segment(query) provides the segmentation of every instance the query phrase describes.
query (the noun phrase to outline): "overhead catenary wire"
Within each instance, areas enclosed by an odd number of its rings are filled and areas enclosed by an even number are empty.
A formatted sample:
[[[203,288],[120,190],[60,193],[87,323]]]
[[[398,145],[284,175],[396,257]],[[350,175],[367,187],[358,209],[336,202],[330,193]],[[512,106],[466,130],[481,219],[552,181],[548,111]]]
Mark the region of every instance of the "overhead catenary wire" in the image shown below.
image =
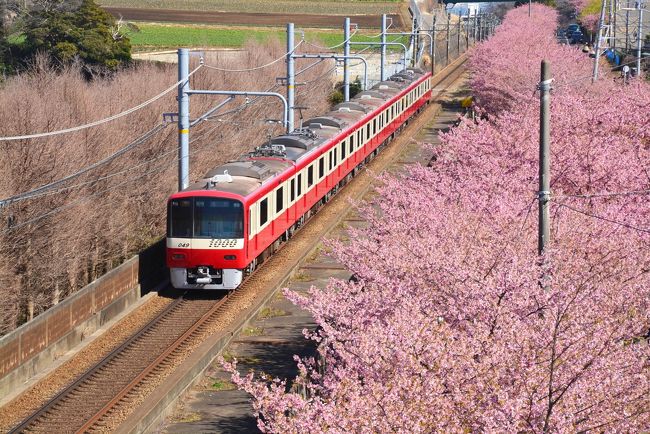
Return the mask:
[[[248,68],[237,69],[233,69],[221,68],[209,65],[203,65],[207,68],[213,70],[224,72],[236,72],[238,73],[251,72],[266,68],[280,61],[285,59],[287,55],[292,54],[300,45],[304,43],[304,40],[302,40],[290,51],[285,53],[281,56],[268,63],[254,67]]]
[[[69,191],[109,179],[147,165],[178,151],[178,147],[131,167],[86,181],[56,189],[61,185],[90,171],[106,164],[127,153],[146,141],[166,127],[166,124],[159,124],[113,154],[74,173],[58,180],[19,194],[0,200],[0,206],[4,206],[13,203],[28,199],[33,199],[48,195],[52,195]],[[240,112],[258,101],[262,97],[256,97],[252,101],[243,104],[239,107],[229,111],[216,114],[206,118],[207,120],[217,117],[222,117]],[[193,139],[193,142],[203,137],[207,133],[203,133]],[[279,86],[275,84],[266,91],[271,91]],[[215,127],[208,132],[214,131]]]
[[[0,201],[0,206],[27,199],[31,199],[63,192],[69,191],[109,179],[149,164],[167,156],[171,153],[176,152],[177,148],[158,156],[131,167],[74,185],[57,188],[69,181],[110,162],[141,144],[164,128],[165,124],[160,124],[111,155],[76,172],[63,178],[26,192],[15,195]],[[183,82],[181,80],[159,95],[134,108],[122,113],[98,122],[107,122],[130,113],[154,101],[175,88]],[[225,112],[214,114],[205,120],[210,120],[241,112],[261,98],[257,96],[254,100],[243,104],[236,109]],[[54,214],[51,211],[12,227],[17,228]],[[219,69],[202,64],[189,74],[193,75],[203,65],[211,69]],[[333,68],[309,82],[317,81],[330,72]],[[47,135],[62,134],[66,129],[59,132],[48,132]],[[93,123],[75,128],[81,129],[98,123]],[[276,84],[267,89],[271,91],[280,85]],[[199,136],[201,137],[213,131],[218,127],[214,127],[208,132]],[[369,46],[357,52],[360,54],[371,47]],[[275,60],[278,61],[285,58],[286,54]],[[59,207],[52,211],[67,209]],[[102,192],[93,193],[93,197]],[[300,46],[301,41],[292,52]]]
[[[157,95],[136,106],[115,115],[86,124],[65,129],[55,131],[31,134],[16,136],[0,137],[0,141],[12,141],[39,138],[47,137],[70,133],[79,131],[101,125],[123,117],[135,112],[145,107],[161,98],[177,88],[184,80],[180,80]],[[188,74],[188,78],[198,71],[203,65],[200,65]]]
[[[339,47],[350,41],[353,36],[354,36],[358,33],[358,29],[356,29],[348,38],[340,43],[333,46],[328,47],[324,47],[317,44],[312,43],[305,40],[304,42],[308,45],[322,50],[331,50]]]

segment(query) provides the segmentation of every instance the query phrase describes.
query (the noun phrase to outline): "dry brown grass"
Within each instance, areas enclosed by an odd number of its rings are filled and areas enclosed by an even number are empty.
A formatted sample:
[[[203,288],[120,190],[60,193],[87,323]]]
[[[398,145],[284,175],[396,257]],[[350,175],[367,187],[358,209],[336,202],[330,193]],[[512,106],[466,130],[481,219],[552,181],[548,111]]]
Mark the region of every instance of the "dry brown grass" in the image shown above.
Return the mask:
[[[166,199],[177,187],[177,133],[175,124],[171,124],[140,146],[111,162],[65,184],[66,189],[53,194],[11,204],[1,209],[0,288],[3,302],[0,311],[0,334],[4,334],[29,317],[32,309],[35,315],[77,290],[164,235]],[[0,91],[0,137],[67,128],[101,119],[134,106],[164,90],[177,80],[176,65],[142,64],[118,74],[111,80],[86,82],[75,67],[54,72],[41,60],[31,72],[9,79]],[[42,139],[0,142],[0,165],[4,175],[0,179],[0,197],[5,198],[62,178],[113,153],[161,122],[161,112],[177,112],[174,91],[157,102],[122,119],[80,132]],[[281,133],[279,126],[270,127],[262,120],[281,117],[281,105],[274,99],[263,99],[237,112],[222,116],[220,121],[204,122],[191,129],[191,179],[197,179],[212,167],[236,157],[264,141],[268,132]],[[202,69],[190,81],[194,89],[235,89],[266,90],[275,83],[275,78],[285,75],[283,61],[253,74],[225,73]],[[243,68],[267,63],[284,53],[283,43],[275,41],[265,45],[250,43],[240,60],[206,59],[206,63],[227,68]],[[326,110],[326,95],[331,89],[330,80],[324,79],[298,90],[297,104],[310,107],[306,117]],[[191,103],[192,118],[199,116],[223,98],[193,96]],[[299,79],[306,81],[323,74],[327,68],[323,63]],[[226,109],[241,107],[242,99],[228,105]]]

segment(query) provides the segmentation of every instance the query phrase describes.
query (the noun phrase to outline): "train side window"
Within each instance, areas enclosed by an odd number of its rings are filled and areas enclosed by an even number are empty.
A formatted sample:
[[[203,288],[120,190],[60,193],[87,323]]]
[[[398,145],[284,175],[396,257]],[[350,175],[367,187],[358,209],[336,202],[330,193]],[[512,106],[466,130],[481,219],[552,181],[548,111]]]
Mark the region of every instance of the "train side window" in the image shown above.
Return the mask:
[[[320,180],[324,175],[325,167],[324,160],[324,156],[319,159],[319,168],[318,172],[319,178]]]
[[[363,131],[359,130],[357,132],[357,147],[360,147],[362,144],[363,139],[362,138],[362,132]]]
[[[369,122],[366,126],[365,137],[367,141],[370,137],[370,124]]]
[[[353,133],[349,138],[349,152],[351,155],[354,151],[355,147],[355,134]]]
[[[300,173],[299,175],[298,173],[297,184],[297,195],[298,199],[301,195],[302,191],[302,173]]]
[[[333,161],[333,165],[332,163],[333,168],[336,168],[337,164],[337,159],[338,155],[336,151],[337,151],[336,146],[332,151]]]
[[[264,225],[268,220],[268,198],[264,198],[260,203],[259,225],[260,227]]]
[[[292,203],[295,199],[295,180],[293,177],[290,182],[290,200]]]
[[[279,213],[283,208],[283,187],[280,187],[276,192],[276,213]]]
[[[341,154],[341,161],[343,161],[344,160],[346,156],[347,144],[345,141],[343,141],[340,146]]]
[[[308,167],[307,176],[307,187],[309,188],[313,185],[314,181],[314,169],[313,165],[311,165]]]
[[[376,118],[373,119],[372,133],[373,137],[378,131],[378,119]]]

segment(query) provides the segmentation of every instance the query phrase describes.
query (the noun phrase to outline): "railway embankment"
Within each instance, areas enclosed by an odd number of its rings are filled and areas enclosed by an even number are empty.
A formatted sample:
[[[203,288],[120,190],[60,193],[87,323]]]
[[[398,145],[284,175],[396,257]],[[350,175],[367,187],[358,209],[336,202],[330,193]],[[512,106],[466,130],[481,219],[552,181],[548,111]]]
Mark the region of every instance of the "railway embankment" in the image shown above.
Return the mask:
[[[66,354],[74,353],[91,341],[96,334],[123,317],[125,313],[138,304],[142,296],[167,278],[164,266],[164,244],[159,242],[80,290],[60,303],[0,339],[0,405],[4,405],[51,370],[67,359]]]

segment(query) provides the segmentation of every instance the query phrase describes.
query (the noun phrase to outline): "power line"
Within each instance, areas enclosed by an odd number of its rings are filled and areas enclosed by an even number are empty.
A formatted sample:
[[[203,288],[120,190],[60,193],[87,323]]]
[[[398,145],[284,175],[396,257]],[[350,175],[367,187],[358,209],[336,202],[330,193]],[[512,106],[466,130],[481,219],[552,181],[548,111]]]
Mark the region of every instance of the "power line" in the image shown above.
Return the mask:
[[[632,191],[614,192],[604,192],[600,193],[586,194],[566,195],[554,196],[554,199],[577,198],[582,198],[586,199],[595,198],[614,197],[621,196],[630,196],[650,194],[650,190],[630,190]]]
[[[586,211],[578,209],[564,203],[557,203],[558,206],[568,208],[568,209],[583,215],[593,218],[611,223],[623,227],[645,233],[650,233],[650,229],[642,228],[623,222],[615,220],[605,217],[590,213]]]
[[[554,90],[565,87],[569,87],[571,85],[589,80],[590,82],[593,78],[593,74],[588,76],[585,76],[574,79],[565,82],[555,81],[559,84],[553,86],[552,89]],[[634,60],[621,64],[615,66],[620,67],[628,65],[636,64],[636,56]],[[641,59],[650,59],[650,56],[641,56]]]
[[[216,67],[214,66],[204,65],[206,68],[218,71],[225,72],[251,72],[259,70],[270,66],[280,61],[285,59],[287,55],[292,54],[305,40],[301,40],[291,51],[286,53],[274,60],[266,64],[255,67],[243,69],[228,69]]]
[[[165,165],[170,163],[165,161],[156,171],[148,171],[133,178],[98,191],[91,194],[91,195],[80,198],[66,204],[58,207],[38,216],[12,226],[2,231],[2,233],[7,233],[25,226],[36,222],[70,208],[106,192],[123,186],[140,179],[162,171]]]
[[[107,123],[125,116],[139,110],[161,98],[178,87],[184,80],[180,80],[159,94],[136,106],[113,116],[86,124],[75,127],[49,132],[7,137],[0,137],[0,141],[9,141],[29,139],[46,137],[64,134],[79,131]],[[200,65],[188,74],[188,78],[200,69],[203,65]]]
[[[146,141],[164,128],[166,125],[160,124],[111,155],[76,172],[61,179],[44,185],[29,191],[15,195],[5,199],[0,200],[0,206],[28,199],[39,197],[48,193],[48,191],[70,180],[80,176],[96,168],[106,164],[114,160],[120,156],[130,151]],[[60,190],[64,191],[68,188]]]

